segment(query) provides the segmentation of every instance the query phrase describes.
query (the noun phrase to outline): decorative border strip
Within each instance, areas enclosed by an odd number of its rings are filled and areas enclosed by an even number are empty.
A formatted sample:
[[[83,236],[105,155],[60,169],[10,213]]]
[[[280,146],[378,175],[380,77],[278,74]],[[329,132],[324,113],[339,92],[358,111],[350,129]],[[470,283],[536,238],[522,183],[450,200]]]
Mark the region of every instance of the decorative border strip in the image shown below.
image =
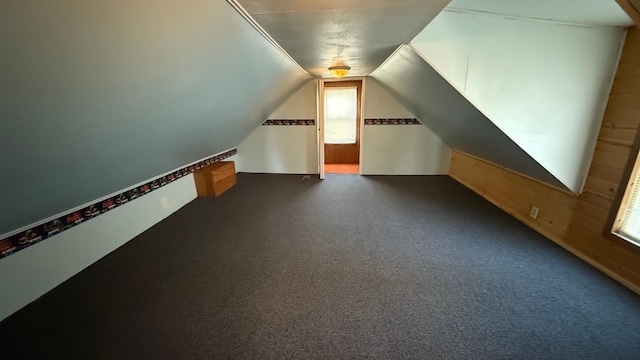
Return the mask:
[[[0,240],[0,259],[10,255],[39,242],[52,237],[82,223],[94,218],[164,186],[213,163],[218,162],[237,154],[237,149],[233,149],[226,152],[206,159],[145,183],[103,200],[94,203],[79,210],[70,212],[53,220],[43,223],[4,239]]]
[[[282,125],[286,126],[307,125],[315,125],[315,119],[267,119],[261,124],[264,126],[273,126]]]
[[[415,118],[388,119],[384,118],[377,119],[365,119],[365,125],[422,125],[419,119]]]

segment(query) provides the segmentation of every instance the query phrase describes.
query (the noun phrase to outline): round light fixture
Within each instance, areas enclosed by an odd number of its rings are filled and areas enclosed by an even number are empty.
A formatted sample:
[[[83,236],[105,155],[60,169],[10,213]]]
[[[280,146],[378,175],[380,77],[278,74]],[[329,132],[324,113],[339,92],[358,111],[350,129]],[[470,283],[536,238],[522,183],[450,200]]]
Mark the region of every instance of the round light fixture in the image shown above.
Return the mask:
[[[328,69],[333,76],[337,78],[341,78],[345,76],[349,72],[350,68],[349,66],[333,66],[328,68]]]

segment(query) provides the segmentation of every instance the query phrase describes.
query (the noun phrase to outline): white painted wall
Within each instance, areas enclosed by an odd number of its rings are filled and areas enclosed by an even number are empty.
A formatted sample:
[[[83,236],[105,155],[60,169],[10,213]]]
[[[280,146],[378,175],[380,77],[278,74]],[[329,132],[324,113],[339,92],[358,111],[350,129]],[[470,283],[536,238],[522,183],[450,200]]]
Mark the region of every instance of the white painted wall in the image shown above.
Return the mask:
[[[315,126],[259,126],[239,145],[236,166],[237,172],[259,173],[317,174],[317,158]]]
[[[365,85],[366,87],[365,93],[364,108],[364,114],[365,118],[414,118],[416,115],[409,111],[401,104],[387,91],[383,87],[376,79],[370,77],[366,79]]]
[[[307,82],[297,91],[293,94],[272,113],[268,118],[271,119],[316,119],[316,88],[315,81],[312,80]]]
[[[365,125],[363,135],[363,154],[361,168],[361,173],[365,175],[432,175],[447,174],[451,155],[450,149],[433,132],[423,125]],[[394,98],[373,78],[368,78],[366,82],[364,110],[365,118],[413,118],[416,117]]]
[[[236,168],[238,172],[264,173],[317,174],[317,163],[316,127],[307,125],[305,126],[258,126],[238,147],[238,153],[236,157]],[[309,81],[270,115],[268,119],[316,119],[316,90],[314,81]]]
[[[510,18],[470,11],[443,11],[412,41],[412,46],[460,92],[524,150],[571,190],[579,193],[586,178],[620,50],[624,34],[624,29],[604,26],[599,27],[573,26],[549,22]]]
[[[444,175],[448,172],[451,155],[450,149],[432,132],[425,125],[372,125],[365,127],[365,137],[364,150],[361,171],[363,175]]]
[[[193,175],[188,175],[150,193],[61,233],[0,260],[0,320],[4,319],[119,247],[190,202],[197,197]],[[160,201],[164,197],[168,198],[169,208],[163,208]]]
[[[367,175],[402,175],[417,174],[422,175],[445,174],[449,171],[450,151],[438,137],[425,126],[415,125],[376,125],[363,127],[363,152],[361,172]],[[239,172],[262,173],[317,174],[317,164],[316,126],[258,126],[238,147],[238,154],[236,158],[236,168]],[[364,118],[414,118],[413,114],[408,111],[373,79],[369,78],[365,81]],[[269,118],[274,119],[316,119],[316,91],[314,82],[309,82],[278,108]]]

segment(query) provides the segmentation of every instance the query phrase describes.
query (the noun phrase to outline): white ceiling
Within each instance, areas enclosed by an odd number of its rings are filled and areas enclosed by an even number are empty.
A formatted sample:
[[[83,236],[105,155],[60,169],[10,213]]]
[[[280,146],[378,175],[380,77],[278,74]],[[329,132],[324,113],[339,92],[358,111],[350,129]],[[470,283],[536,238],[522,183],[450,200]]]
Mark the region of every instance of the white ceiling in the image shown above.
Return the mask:
[[[365,76],[377,68],[398,46],[411,40],[448,4],[450,0],[327,0],[319,1],[297,0],[238,0],[241,6],[306,70],[315,77],[329,77],[328,67],[334,65],[347,65],[351,67],[350,76]]]
[[[588,25],[631,26],[632,22],[614,0],[399,0],[236,0],[297,63],[315,77],[331,77],[327,68],[334,65],[349,65],[352,69],[349,76],[367,76],[374,70],[401,44],[410,42],[443,8],[454,10],[469,10],[514,16]]]
[[[614,0],[452,0],[447,9],[460,9],[481,11],[500,14],[557,21],[578,24],[593,25],[620,26],[628,27],[634,24]]]

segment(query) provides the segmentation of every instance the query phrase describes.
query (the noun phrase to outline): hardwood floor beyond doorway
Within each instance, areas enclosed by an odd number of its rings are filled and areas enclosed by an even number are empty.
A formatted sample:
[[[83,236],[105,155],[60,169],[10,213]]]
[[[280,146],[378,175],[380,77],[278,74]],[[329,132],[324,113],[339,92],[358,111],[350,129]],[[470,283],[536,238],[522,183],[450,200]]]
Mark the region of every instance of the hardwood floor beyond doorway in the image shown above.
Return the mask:
[[[325,164],[325,173],[332,174],[359,174],[359,164]]]

